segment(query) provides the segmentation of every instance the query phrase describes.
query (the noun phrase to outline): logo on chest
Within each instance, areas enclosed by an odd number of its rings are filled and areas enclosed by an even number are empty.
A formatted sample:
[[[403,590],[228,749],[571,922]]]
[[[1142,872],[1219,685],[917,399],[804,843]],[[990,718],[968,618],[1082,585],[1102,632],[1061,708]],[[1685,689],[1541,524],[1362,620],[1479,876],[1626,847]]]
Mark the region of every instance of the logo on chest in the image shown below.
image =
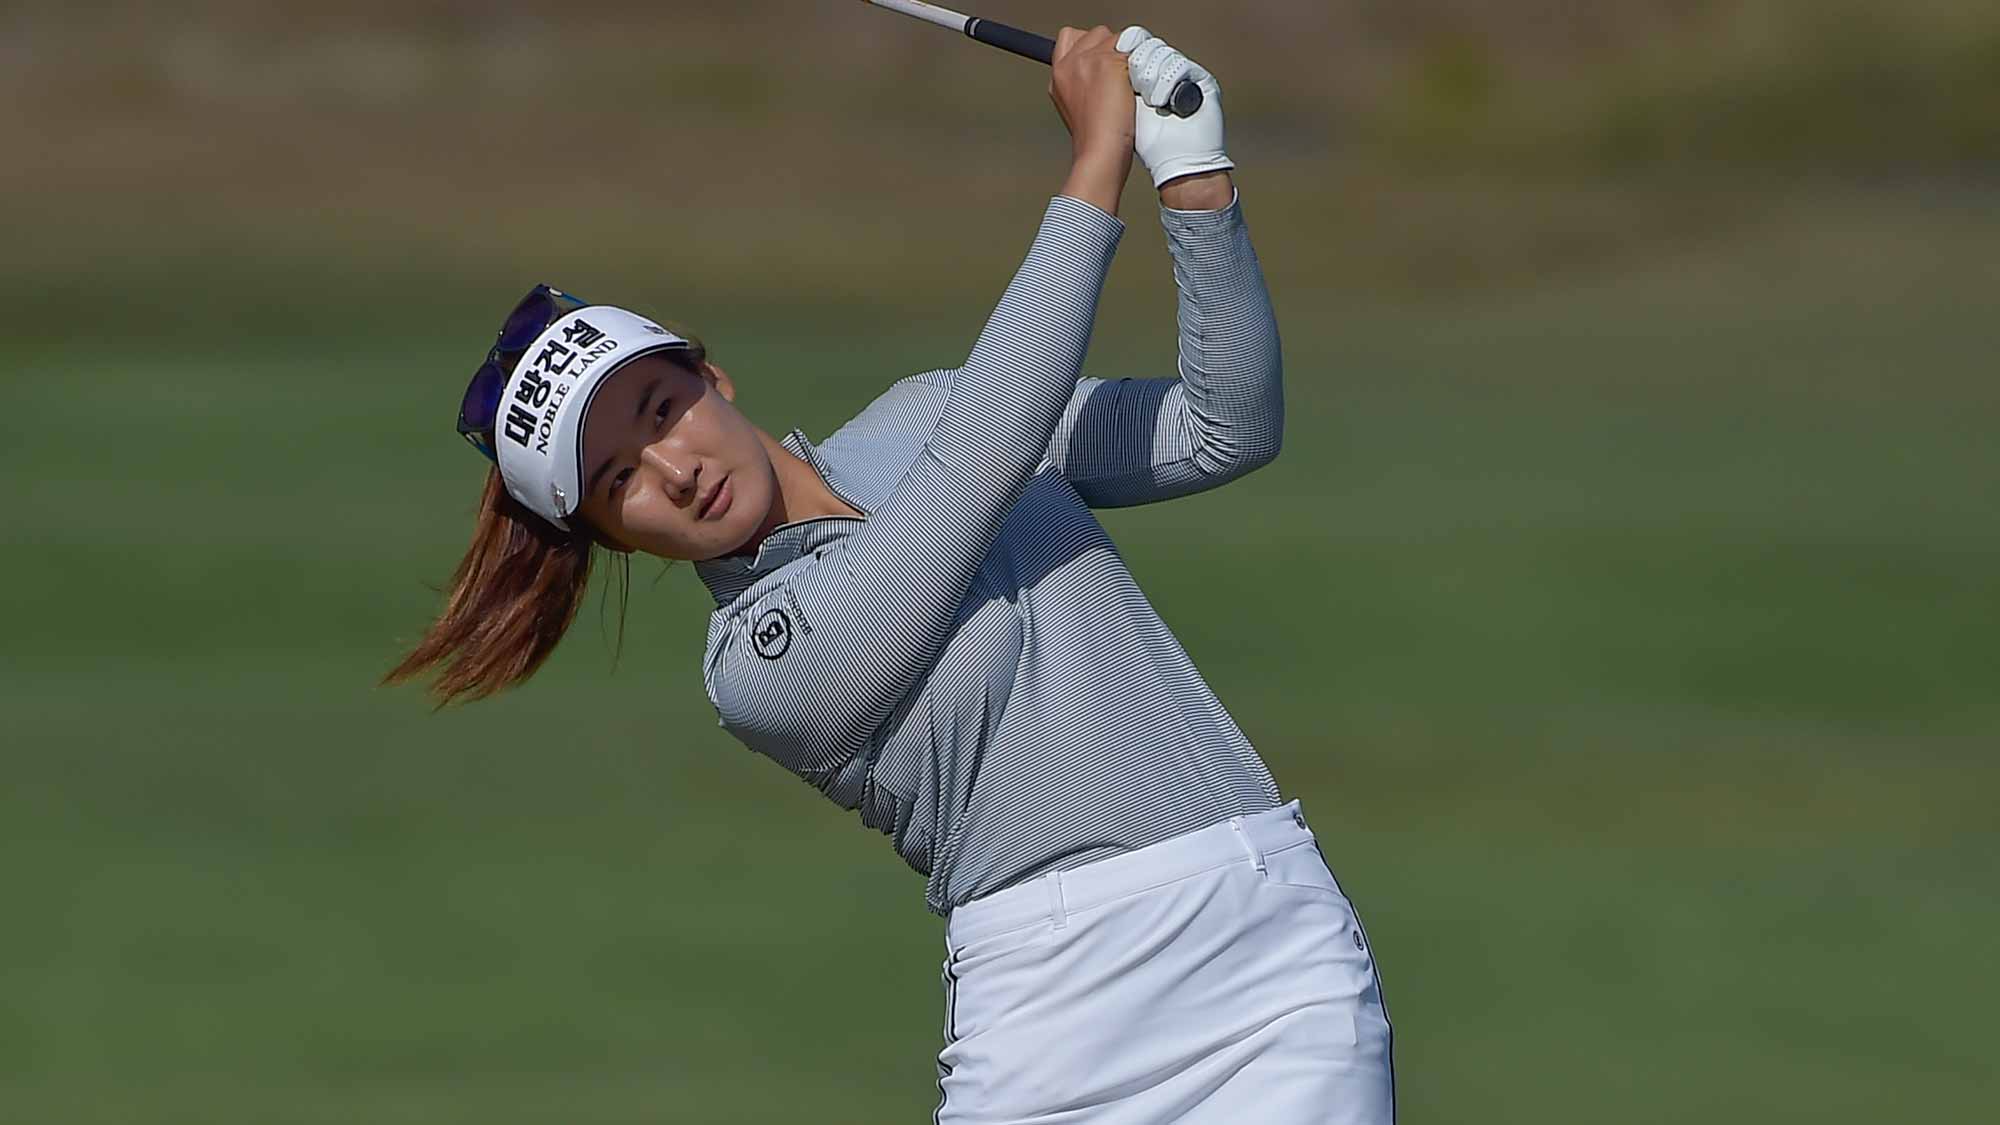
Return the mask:
[[[782,609],[773,608],[764,612],[757,620],[752,631],[753,646],[761,658],[775,660],[785,655],[788,650],[792,634],[792,622]]]

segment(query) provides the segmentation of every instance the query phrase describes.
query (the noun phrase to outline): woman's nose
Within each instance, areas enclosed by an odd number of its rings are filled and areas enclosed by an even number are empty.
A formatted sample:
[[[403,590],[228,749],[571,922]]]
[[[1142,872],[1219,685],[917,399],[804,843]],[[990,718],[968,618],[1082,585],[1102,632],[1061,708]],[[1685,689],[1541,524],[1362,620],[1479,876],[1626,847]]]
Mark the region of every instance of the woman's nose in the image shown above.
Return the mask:
[[[683,470],[680,466],[680,458],[671,458],[657,446],[648,446],[642,451],[641,460],[659,474],[666,489],[678,498],[691,495],[695,486],[694,474]]]

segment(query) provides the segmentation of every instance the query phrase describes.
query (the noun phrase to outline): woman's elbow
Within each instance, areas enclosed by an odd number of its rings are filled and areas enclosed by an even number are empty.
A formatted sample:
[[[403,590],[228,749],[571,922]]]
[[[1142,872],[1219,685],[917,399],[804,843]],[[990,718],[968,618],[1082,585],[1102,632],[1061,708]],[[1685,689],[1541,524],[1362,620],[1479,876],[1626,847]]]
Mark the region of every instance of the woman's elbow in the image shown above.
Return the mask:
[[[1212,479],[1207,488],[1239,479],[1275,461],[1282,449],[1282,419],[1274,425],[1236,433],[1229,442],[1211,442],[1205,450],[1206,458],[1198,458],[1204,473]]]
[[[1266,435],[1259,435],[1259,440],[1247,448],[1240,458],[1239,476],[1248,474],[1269,465],[1277,459],[1282,449],[1283,440],[1282,425],[1277,425]]]
[[[1285,424],[1285,415],[1281,384],[1274,379],[1272,396],[1268,406],[1260,415],[1257,423],[1243,434],[1238,452],[1242,466],[1239,472],[1246,474],[1269,465],[1277,459],[1282,449]]]

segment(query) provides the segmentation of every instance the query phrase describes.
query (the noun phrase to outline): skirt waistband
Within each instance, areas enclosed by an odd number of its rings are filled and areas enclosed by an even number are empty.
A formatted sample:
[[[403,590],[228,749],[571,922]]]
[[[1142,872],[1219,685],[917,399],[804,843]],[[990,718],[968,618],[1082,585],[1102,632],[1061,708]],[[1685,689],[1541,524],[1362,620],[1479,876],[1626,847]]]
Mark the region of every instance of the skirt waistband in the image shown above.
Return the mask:
[[[1235,817],[1125,853],[1112,856],[1073,869],[1055,871],[965,903],[950,912],[945,939],[952,950],[972,941],[1047,920],[1061,929],[1071,914],[1231,863],[1252,862],[1262,871],[1265,855],[1312,840],[1297,798],[1270,810]]]

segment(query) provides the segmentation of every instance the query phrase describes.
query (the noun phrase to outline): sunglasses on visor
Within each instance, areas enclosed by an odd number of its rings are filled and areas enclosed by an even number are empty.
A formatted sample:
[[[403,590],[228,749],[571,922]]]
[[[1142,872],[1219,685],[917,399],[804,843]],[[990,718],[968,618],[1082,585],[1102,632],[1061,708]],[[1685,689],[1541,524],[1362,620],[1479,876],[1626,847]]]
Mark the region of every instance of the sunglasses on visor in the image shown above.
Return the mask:
[[[503,323],[494,346],[469,382],[459,413],[457,431],[488,460],[497,462],[495,428],[503,394],[512,370],[528,347],[558,319],[577,309],[589,306],[591,302],[538,283],[515,307]]]

